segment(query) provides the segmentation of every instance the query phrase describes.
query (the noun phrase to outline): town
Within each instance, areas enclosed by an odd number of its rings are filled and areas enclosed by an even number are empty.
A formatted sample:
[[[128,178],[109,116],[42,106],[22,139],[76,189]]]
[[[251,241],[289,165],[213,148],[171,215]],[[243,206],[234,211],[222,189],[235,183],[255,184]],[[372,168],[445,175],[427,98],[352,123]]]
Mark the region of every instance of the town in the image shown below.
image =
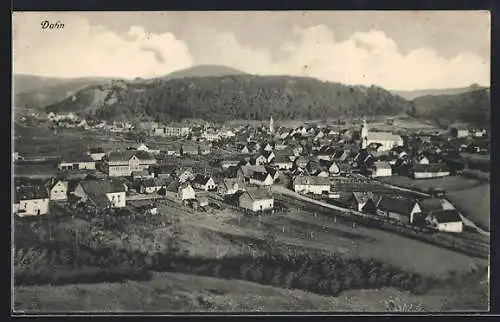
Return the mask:
[[[50,214],[53,204],[69,207],[82,204],[98,212],[106,209],[129,208],[137,212],[136,203],[144,204],[144,200],[152,201],[140,211],[157,214],[156,203],[161,202],[174,202],[201,211],[230,204],[247,213],[273,212],[275,195],[286,196],[341,209],[348,214],[375,218],[409,226],[428,227],[439,231],[459,233],[464,229],[462,215],[443,195],[445,191],[435,187],[427,191],[414,191],[397,187],[384,180],[396,174],[417,180],[450,176],[467,173],[467,164],[459,161],[459,153],[489,154],[488,133],[483,129],[451,128],[448,134],[436,131],[400,134],[371,130],[366,118],[358,121],[359,125],[351,128],[309,124],[293,128],[276,125],[271,117],[266,126],[257,127],[169,126],[150,122],[138,124],[138,129],[129,123],[108,125],[104,123],[90,124],[73,114],[61,115],[50,113],[47,117],[54,129],[72,127],[117,134],[142,133],[142,139],[133,144],[113,149],[90,145],[87,151],[70,151],[47,161],[57,163],[57,171],[51,178],[35,179],[16,173],[14,213],[21,217]],[[22,168],[24,164],[36,163],[37,157],[25,158],[15,151],[16,167]],[[42,163],[48,160],[41,157]]]

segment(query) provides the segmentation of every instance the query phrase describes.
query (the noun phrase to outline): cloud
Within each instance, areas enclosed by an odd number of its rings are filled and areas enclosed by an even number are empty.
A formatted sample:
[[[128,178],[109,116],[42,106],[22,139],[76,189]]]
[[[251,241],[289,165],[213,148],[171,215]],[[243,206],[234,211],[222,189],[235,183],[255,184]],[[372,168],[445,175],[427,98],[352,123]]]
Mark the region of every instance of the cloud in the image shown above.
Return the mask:
[[[244,44],[230,32],[215,29],[190,25],[185,27],[183,40],[178,39],[171,33],[152,33],[139,26],[131,26],[126,34],[120,35],[102,27],[89,26],[89,22],[72,13],[43,14],[23,13],[14,16],[14,71],[18,73],[65,77],[92,76],[109,76],[130,78],[159,76],[195,65],[204,64],[222,65],[239,69],[252,74],[308,76],[328,81],[359,85],[376,85],[389,89],[408,90],[432,88],[445,88],[467,86],[473,83],[489,85],[490,63],[473,52],[464,51],[451,58],[442,57],[432,48],[421,47],[405,53],[398,49],[397,43],[380,30],[353,33],[350,37],[338,41],[331,29],[321,24],[305,28],[293,27],[293,39],[277,39],[279,52],[271,52],[269,48],[253,47]],[[41,30],[40,22],[45,19],[51,21],[61,21],[65,23],[64,30]]]
[[[14,72],[20,73],[60,77],[107,76],[129,78],[162,76],[175,70],[189,67],[193,65],[193,60],[185,43],[170,33],[156,34],[147,33],[141,26],[132,26],[126,35],[121,36],[103,27],[90,26],[87,20],[71,13],[19,13],[14,15],[13,22]],[[42,30],[40,24],[44,19],[52,22],[59,21],[64,23],[64,29]]]

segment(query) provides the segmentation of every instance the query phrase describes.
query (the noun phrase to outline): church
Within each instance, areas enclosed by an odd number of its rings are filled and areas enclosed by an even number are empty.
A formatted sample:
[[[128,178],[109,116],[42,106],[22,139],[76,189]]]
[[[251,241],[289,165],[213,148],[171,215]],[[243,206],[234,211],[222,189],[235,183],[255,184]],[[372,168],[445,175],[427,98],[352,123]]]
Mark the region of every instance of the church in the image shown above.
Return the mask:
[[[399,146],[403,146],[403,139],[401,136],[388,132],[369,132],[366,120],[364,117],[361,129],[360,137],[361,139],[361,148],[365,149],[372,144],[378,144],[382,145],[378,149],[378,151],[388,151],[395,147]]]

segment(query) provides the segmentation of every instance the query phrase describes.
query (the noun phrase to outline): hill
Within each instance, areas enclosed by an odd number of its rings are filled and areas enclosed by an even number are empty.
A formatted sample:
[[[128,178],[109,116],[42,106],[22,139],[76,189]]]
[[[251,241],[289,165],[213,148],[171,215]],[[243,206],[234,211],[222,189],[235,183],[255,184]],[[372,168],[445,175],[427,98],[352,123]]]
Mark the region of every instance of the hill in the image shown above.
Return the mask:
[[[468,87],[457,88],[441,89],[428,89],[424,90],[406,91],[391,90],[391,93],[398,95],[408,100],[413,100],[419,97],[433,95],[431,96],[447,95],[451,95],[460,94],[480,89],[484,89],[487,87],[478,86],[476,83]]]
[[[69,79],[46,77],[27,75],[14,75],[13,80],[14,100],[15,106],[39,109],[58,102],[65,99],[77,91],[90,85],[103,84],[112,80],[110,78],[98,77],[79,78]]]
[[[489,127],[491,116],[491,106],[490,89],[484,88],[459,94],[449,95],[424,96],[413,100],[411,104],[410,115],[418,118],[431,120],[440,126],[446,127],[453,123],[465,123],[477,126],[484,126]]]
[[[165,76],[157,78],[156,79],[168,80],[192,77],[215,77],[235,75],[246,75],[247,73],[239,70],[224,66],[216,65],[199,65],[190,68],[177,71],[171,73]]]
[[[235,119],[254,120],[268,119],[271,114],[277,119],[313,119],[330,117],[370,115],[396,115],[407,112],[410,106],[408,101],[381,88],[373,86],[369,87],[348,86],[337,83],[323,82],[313,78],[277,76],[230,75],[232,76],[191,77],[176,79],[126,83],[115,85],[92,86],[78,92],[72,97],[47,107],[46,111],[71,111],[85,115],[94,115],[99,118],[110,119],[152,118],[158,121],[176,121],[186,118],[197,118],[212,121],[223,121]]]

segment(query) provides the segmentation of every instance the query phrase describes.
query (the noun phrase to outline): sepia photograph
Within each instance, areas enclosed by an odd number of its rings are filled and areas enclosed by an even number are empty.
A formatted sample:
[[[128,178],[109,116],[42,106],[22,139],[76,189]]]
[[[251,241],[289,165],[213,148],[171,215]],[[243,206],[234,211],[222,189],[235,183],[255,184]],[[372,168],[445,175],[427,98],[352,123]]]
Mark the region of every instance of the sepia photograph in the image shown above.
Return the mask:
[[[11,313],[24,315],[76,313],[80,314],[273,313],[319,312],[337,314],[488,312],[490,308],[490,113],[491,20],[489,11],[112,11],[26,12],[12,12],[12,90]]]

